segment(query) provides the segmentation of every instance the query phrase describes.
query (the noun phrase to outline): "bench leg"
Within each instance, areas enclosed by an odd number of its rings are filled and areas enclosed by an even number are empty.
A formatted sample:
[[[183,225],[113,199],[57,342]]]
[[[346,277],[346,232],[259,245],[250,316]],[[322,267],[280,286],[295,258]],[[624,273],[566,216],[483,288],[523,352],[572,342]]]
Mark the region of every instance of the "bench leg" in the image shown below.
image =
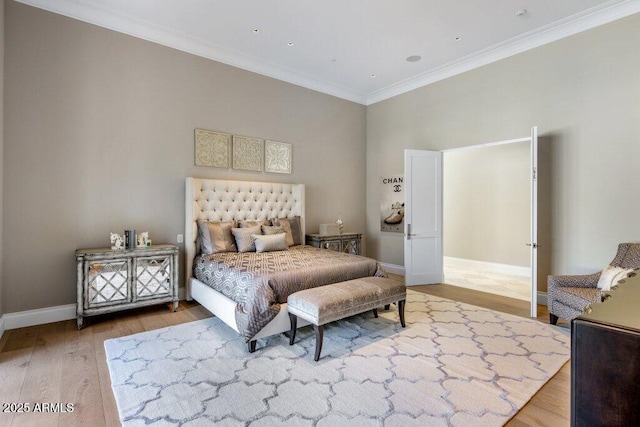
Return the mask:
[[[248,349],[249,353],[251,353],[255,352],[256,348],[256,340],[253,340],[248,342]]]
[[[378,313],[377,309],[374,309],[372,310],[375,318],[378,318]]]
[[[289,345],[293,345],[295,341],[296,332],[297,328],[297,316],[291,313],[289,313],[290,320]]]
[[[384,307],[385,310],[389,310],[390,308],[390,304],[386,304]]]
[[[321,351],[322,350],[323,336],[323,326],[321,325],[314,325],[315,332],[316,338],[316,346],[314,360],[315,361],[317,362],[319,360]]]
[[[398,302],[398,308],[401,324],[403,328],[406,327],[405,320],[404,312],[405,304],[405,300],[402,300]]]

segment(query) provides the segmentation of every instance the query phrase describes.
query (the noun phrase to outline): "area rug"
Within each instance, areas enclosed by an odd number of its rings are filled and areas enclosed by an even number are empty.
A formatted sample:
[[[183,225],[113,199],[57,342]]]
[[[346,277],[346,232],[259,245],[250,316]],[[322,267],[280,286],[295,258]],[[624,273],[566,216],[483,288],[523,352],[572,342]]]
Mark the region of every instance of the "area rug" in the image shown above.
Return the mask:
[[[242,338],[216,317],[105,341],[107,361],[121,421],[125,425],[244,426],[375,426],[500,426],[510,419],[569,358],[569,338],[552,327],[538,322],[408,290],[406,310],[407,328],[401,328],[395,307],[376,318],[367,313],[326,325],[321,360],[314,362],[314,333],[311,327],[301,328],[292,347],[284,334],[258,341],[259,350],[250,355]]]

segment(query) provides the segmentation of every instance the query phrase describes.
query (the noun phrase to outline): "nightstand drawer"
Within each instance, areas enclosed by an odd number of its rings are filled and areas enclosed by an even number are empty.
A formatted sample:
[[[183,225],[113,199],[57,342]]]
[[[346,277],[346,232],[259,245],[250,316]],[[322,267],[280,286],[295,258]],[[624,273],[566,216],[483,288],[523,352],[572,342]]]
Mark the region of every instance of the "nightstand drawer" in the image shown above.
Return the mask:
[[[361,255],[361,240],[362,234],[358,233],[343,233],[338,235],[332,235],[310,234],[306,235],[306,244],[312,246],[319,248],[327,249],[339,252],[343,252],[357,255]]]
[[[130,262],[126,259],[121,260],[107,261],[98,262],[94,261],[84,262],[84,268],[87,284],[87,289],[83,303],[85,309],[101,307],[131,302],[132,300],[129,283],[130,271]]]

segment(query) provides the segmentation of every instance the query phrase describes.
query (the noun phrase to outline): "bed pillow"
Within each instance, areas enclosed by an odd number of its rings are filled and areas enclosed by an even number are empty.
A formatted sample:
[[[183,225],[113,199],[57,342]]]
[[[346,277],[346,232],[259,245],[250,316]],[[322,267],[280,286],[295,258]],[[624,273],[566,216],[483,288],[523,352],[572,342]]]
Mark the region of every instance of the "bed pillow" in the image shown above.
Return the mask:
[[[198,237],[200,244],[200,252],[203,254],[209,254],[227,252],[236,252],[237,250],[236,243],[231,231],[234,226],[235,228],[235,221],[213,222],[202,220],[197,220],[198,232]]]
[[[236,228],[232,228],[231,230],[235,239],[236,247],[237,245],[238,252],[250,252],[256,250],[255,244],[255,240],[253,235],[261,235],[261,226],[254,226],[256,227]]]
[[[633,272],[633,269],[627,269],[620,267],[616,267],[609,265],[602,271],[599,280],[597,284],[597,288],[606,291],[610,291],[612,286],[616,285],[619,281],[627,277],[629,273]]]
[[[301,233],[300,217],[297,216],[292,218],[279,218],[273,220],[274,225],[282,227],[287,235],[287,242],[288,246],[297,245],[303,244],[303,239]]]
[[[271,220],[265,219],[263,220],[241,220],[237,221],[238,225],[239,228],[243,228],[259,226],[265,225],[266,226],[270,226],[272,225]]]
[[[263,226],[265,225],[261,226],[262,234],[265,235],[271,235],[276,234],[285,233],[284,229],[282,227],[278,226]]]
[[[255,248],[258,253],[264,252],[288,250],[288,246],[286,243],[286,238],[285,233],[277,233],[279,234],[263,235],[253,235],[255,242]]]

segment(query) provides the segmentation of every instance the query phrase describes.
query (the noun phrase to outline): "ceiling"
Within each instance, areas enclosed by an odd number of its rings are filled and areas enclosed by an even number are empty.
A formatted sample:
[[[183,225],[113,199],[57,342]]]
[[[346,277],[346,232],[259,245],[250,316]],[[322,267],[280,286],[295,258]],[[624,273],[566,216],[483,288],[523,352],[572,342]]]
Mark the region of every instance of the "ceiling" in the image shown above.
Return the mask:
[[[368,105],[431,83],[640,11],[640,0],[311,0],[17,0],[27,4],[305,87],[363,104]],[[416,61],[407,61],[410,56],[421,57]]]

